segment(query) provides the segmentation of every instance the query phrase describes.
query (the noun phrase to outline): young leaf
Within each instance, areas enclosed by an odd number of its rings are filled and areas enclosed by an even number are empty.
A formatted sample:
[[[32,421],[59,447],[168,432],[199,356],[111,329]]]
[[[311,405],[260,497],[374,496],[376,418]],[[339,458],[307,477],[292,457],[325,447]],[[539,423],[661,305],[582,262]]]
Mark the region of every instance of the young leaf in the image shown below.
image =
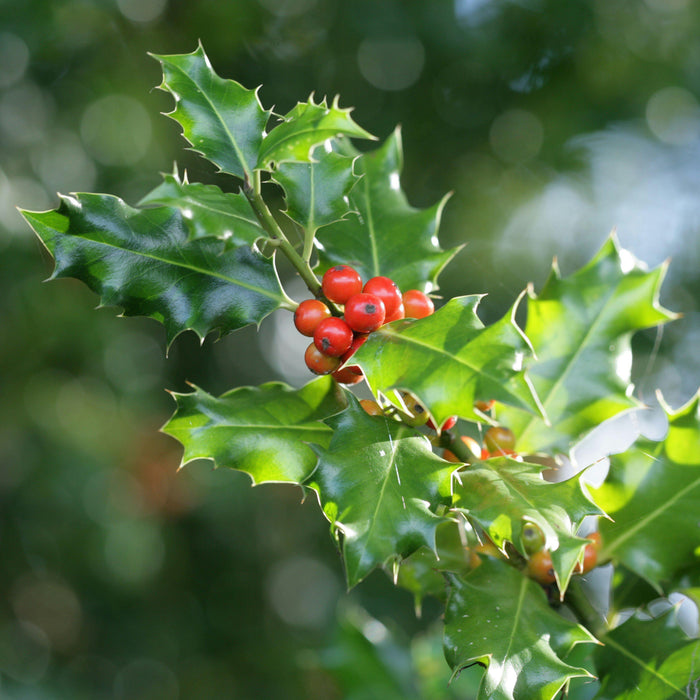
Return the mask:
[[[347,197],[348,193],[358,179],[353,170],[354,158],[342,155],[333,151],[328,152],[320,148],[316,155],[316,160],[308,163],[282,163],[273,174],[273,179],[282,186],[286,193],[287,215],[311,234],[319,228],[343,219],[351,209]]]
[[[502,402],[537,412],[540,406],[521,368],[523,357],[530,352],[527,342],[513,320],[514,310],[492,325],[485,327],[476,314],[480,296],[455,297],[433,314],[417,321],[404,320],[388,324],[372,334],[352,358],[361,367],[375,396],[380,392],[386,395],[393,388],[411,391],[429,411],[438,426],[452,414],[474,420],[483,420],[483,415],[474,413],[474,400],[495,398]]]
[[[643,620],[634,616],[601,638],[604,646],[595,652],[596,669],[602,682],[600,691],[596,698],[604,699],[641,698],[648,700],[671,700],[696,697],[700,679],[700,640],[688,638],[677,623],[675,610],[671,609],[665,614],[653,620]]]
[[[580,643],[595,643],[595,639],[586,629],[567,620],[552,610],[541,587],[504,562],[488,557],[465,577],[448,575],[450,591],[445,614],[445,655],[456,676],[464,668],[479,662],[487,667],[476,700],[551,700],[573,677],[590,677],[586,669],[573,667],[564,661],[574,646]]]
[[[102,304],[121,306],[126,315],[145,315],[164,323],[169,343],[181,332],[190,329],[202,337],[214,330],[225,333],[260,321],[286,302],[272,261],[245,245],[222,254],[223,242],[212,238],[191,241],[185,221],[179,209],[161,207],[142,210],[131,208],[117,197],[99,194],[78,194],[62,197],[59,208],[48,212],[21,212],[56,260],[52,278],[73,277],[81,280],[100,296]]]
[[[326,269],[337,264],[349,264],[356,268],[364,280],[380,275],[392,278],[403,291],[414,288],[428,291],[436,287],[437,276],[459,249],[444,251],[438,246],[437,233],[445,198],[431,208],[419,210],[409,206],[399,182],[403,161],[400,133],[397,129],[379,149],[361,155],[356,162],[356,170],[362,177],[350,194],[350,202],[353,209],[359,212],[359,218],[351,217],[324,228],[319,234],[321,268]]]
[[[584,492],[578,476],[556,483],[546,482],[541,475],[543,467],[503,457],[498,457],[474,464],[455,475],[454,505],[482,527],[497,547],[503,549],[505,542],[511,542],[524,555],[521,539],[523,525],[528,521],[537,524],[547,536],[546,546],[552,553],[552,559],[560,591],[564,592],[574,567],[588,541],[573,536],[586,515],[603,515],[603,513]]]
[[[174,207],[179,209],[188,228],[190,239],[213,237],[223,239],[227,247],[235,247],[245,245],[252,246],[256,240],[267,235],[265,231],[260,225],[248,200],[242,193],[226,193],[216,186],[197,183],[189,183],[175,172],[171,175],[165,175],[162,183],[140,200],[139,207],[162,206]]]
[[[698,524],[700,509],[700,391],[694,398],[675,412],[665,406],[669,421],[667,438],[660,442],[641,439],[624,454],[612,457],[609,474],[604,484],[594,491],[595,500],[612,516],[613,521],[600,523],[604,547],[603,554],[621,562],[660,591],[663,583],[668,582],[682,569],[690,568],[700,572],[700,531]]]
[[[525,332],[532,344],[537,359],[528,364],[531,379],[552,425],[548,426],[538,417],[508,408],[498,411],[499,421],[511,428],[517,436],[517,449],[521,452],[554,451],[568,452],[571,443],[600,423],[622,411],[640,405],[631,395],[630,373],[632,361],[630,339],[635,331],[667,322],[675,316],[658,305],[658,295],[666,265],[649,272],[625,250],[620,249],[615,237],[611,236],[591,262],[569,277],[562,280],[556,267],[539,295],[530,294]]]
[[[228,467],[248,473],[255,484],[267,482],[284,482],[301,483],[311,472],[316,464],[316,456],[307,443],[327,446],[331,437],[331,429],[321,421],[345,408],[345,398],[338,384],[328,376],[317,378],[297,391],[280,382],[263,384],[259,387],[243,387],[235,389],[217,398],[198,388],[190,394],[173,394],[178,409],[162,430],[176,439],[185,447],[181,465],[196,459],[211,459],[217,467]]]
[[[241,178],[248,183],[252,182],[265,127],[270,115],[270,110],[264,110],[258,99],[257,90],[248,90],[235,81],[222,79],[215,73],[201,44],[191,54],[163,55],[151,55],[162,64],[163,80],[159,88],[172,94],[176,104],[175,109],[167,114],[182,126],[184,136],[196,151],[216,165],[223,171]]]
[[[342,136],[353,138],[374,139],[372,135],[357,125],[350,116],[351,108],[340,109],[337,96],[329,108],[325,99],[316,105],[312,95],[306,103],[298,103],[265,137],[260,149],[257,167],[269,170],[271,163],[279,164],[287,161],[298,162],[312,161],[315,147],[330,139]]]
[[[445,520],[431,511],[441,498],[449,496],[453,466],[433,454],[429,441],[404,424],[387,418],[367,415],[354,397],[350,395],[347,410],[325,420],[334,432],[328,449],[318,449],[319,463],[310,485],[318,492],[320,502],[334,529],[342,534],[342,545],[348,586],[352,587],[379,565],[395,564],[424,545],[435,550],[436,527]]]

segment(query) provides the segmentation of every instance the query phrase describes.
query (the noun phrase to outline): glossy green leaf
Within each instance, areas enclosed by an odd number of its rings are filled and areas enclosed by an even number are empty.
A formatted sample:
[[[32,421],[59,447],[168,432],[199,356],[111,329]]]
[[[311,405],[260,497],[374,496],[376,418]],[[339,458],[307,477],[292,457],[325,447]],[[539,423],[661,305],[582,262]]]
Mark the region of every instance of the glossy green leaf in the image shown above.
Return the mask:
[[[354,158],[323,149],[318,149],[314,161],[307,163],[282,163],[274,173],[273,178],[285,190],[287,207],[286,214],[311,234],[319,228],[343,219],[351,211],[347,195],[359,177],[353,172]]]
[[[587,541],[573,536],[586,515],[599,515],[604,514],[584,492],[578,476],[556,483],[547,482],[542,477],[543,466],[518,461],[505,457],[496,457],[474,464],[457,474],[454,495],[455,506],[485,530],[496,546],[503,550],[506,542],[512,542],[525,557],[526,553],[521,543],[522,527],[527,522],[536,523],[547,536],[546,547],[550,550],[560,592],[564,593],[574,567],[582,554]]]
[[[130,207],[117,197],[99,194],[77,194],[62,197],[59,208],[48,212],[22,212],[25,218],[55,258],[55,266],[52,277],[73,277],[81,280],[100,296],[102,304],[122,307],[125,314],[149,316],[163,323],[169,343],[180,332],[190,329],[202,337],[211,331],[228,332],[260,321],[286,302],[272,261],[245,245],[223,253],[223,241],[211,238],[192,241],[181,211],[166,206],[141,210]]]
[[[417,209],[410,206],[400,186],[403,157],[400,133],[397,129],[379,149],[360,155],[355,168],[362,178],[350,193],[350,202],[353,209],[359,212],[359,217],[351,217],[324,228],[319,234],[321,267],[326,269],[336,264],[350,264],[356,268],[364,280],[380,275],[392,278],[403,291],[414,288],[428,291],[436,287],[437,276],[458,250],[444,251],[439,246],[437,236],[441,216],[446,198],[428,209]]]
[[[261,106],[256,90],[248,90],[235,81],[221,78],[215,73],[201,45],[193,52],[188,54],[166,55],[152,55],[162,64],[163,80],[159,87],[172,95],[175,101],[175,109],[167,114],[182,126],[183,134],[195,150],[216,165],[223,171],[241,178],[248,183],[252,183],[264,132],[270,113]]]
[[[319,450],[319,463],[310,485],[317,490],[321,504],[335,531],[342,534],[342,547],[348,584],[351,588],[378,566],[396,564],[423,545],[435,549],[436,528],[444,519],[431,511],[441,499],[449,496],[454,465],[444,461],[433,454],[429,441],[404,424],[387,418],[367,415],[354,397],[350,395],[348,409],[325,421],[334,431],[328,450]]]
[[[655,442],[642,438],[626,453],[612,457],[609,474],[604,484],[593,492],[596,500],[611,516],[615,522],[600,523],[604,546],[603,554],[621,562],[659,590],[680,571],[690,569],[700,573],[700,439],[699,394],[675,412],[666,407],[669,423],[668,434],[664,440]]]
[[[182,465],[196,459],[211,459],[217,467],[229,467],[248,473],[255,484],[267,482],[284,482],[301,483],[311,472],[316,464],[316,456],[308,443],[327,446],[331,437],[331,430],[322,420],[346,407],[344,395],[336,382],[327,376],[317,378],[298,390],[277,382],[264,384],[259,387],[243,387],[235,389],[217,398],[198,388],[187,394],[173,394],[177,404],[177,411],[163,428],[163,432],[175,438],[184,446]]]
[[[455,297],[433,314],[423,319],[398,321],[386,325],[370,335],[354,356],[354,361],[361,366],[374,394],[387,394],[392,389],[410,390],[429,411],[438,426],[452,414],[475,420],[484,420],[483,414],[474,413],[475,400],[492,398],[535,412],[539,410],[538,402],[520,365],[530,350],[526,340],[513,321],[513,311],[486,328],[476,314],[480,296]]]
[[[674,609],[653,620],[643,620],[634,616],[601,638],[604,645],[595,654],[596,668],[601,680],[601,690],[595,698],[601,700],[632,700],[640,697],[646,700],[671,700],[696,697],[700,686],[700,640],[688,638],[678,625]]]
[[[538,417],[507,408],[498,411],[499,421],[510,427],[517,435],[517,449],[522,452],[553,451],[568,452],[572,443],[606,419],[640,404],[631,395],[630,373],[632,362],[630,339],[635,331],[667,322],[674,316],[658,305],[658,292],[666,270],[666,265],[649,272],[627,251],[620,249],[615,237],[611,235],[591,262],[569,277],[561,278],[556,266],[539,295],[529,294],[525,332],[535,350],[536,360],[527,363],[531,379],[552,425],[547,425]]]
[[[586,629],[563,618],[551,608],[541,587],[504,562],[486,557],[480,566],[464,577],[448,575],[451,590],[446,608],[444,645],[446,658],[456,675],[464,668],[477,663],[487,666],[476,700],[551,700],[573,677],[585,677],[591,675],[584,669],[571,666],[564,661],[576,644],[596,642]]]
[[[325,99],[316,104],[312,95],[306,103],[299,102],[265,137],[260,149],[258,164],[258,168],[269,169],[271,163],[279,164],[290,161],[295,162],[307,162],[313,160],[315,148],[326,141],[341,136],[355,138],[370,139],[374,138],[370,133],[358,126],[350,116],[351,108],[340,109],[337,96],[329,108]]]
[[[166,206],[180,209],[191,239],[211,237],[219,238],[225,241],[227,247],[235,247],[245,245],[252,246],[258,238],[267,236],[265,230],[261,227],[247,198],[241,193],[226,193],[216,186],[197,183],[189,183],[176,172],[170,175],[165,175],[162,183],[140,200],[139,206]]]

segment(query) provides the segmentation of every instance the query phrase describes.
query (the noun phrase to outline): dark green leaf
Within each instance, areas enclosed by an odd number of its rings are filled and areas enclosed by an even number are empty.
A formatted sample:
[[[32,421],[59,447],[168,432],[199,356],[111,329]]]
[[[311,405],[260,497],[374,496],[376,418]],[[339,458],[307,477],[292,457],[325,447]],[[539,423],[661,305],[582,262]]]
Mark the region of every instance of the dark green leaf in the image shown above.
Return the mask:
[[[355,138],[370,139],[375,138],[355,123],[350,115],[351,108],[341,109],[337,97],[329,108],[325,99],[316,105],[312,95],[306,103],[298,103],[265,137],[260,150],[258,162],[258,168],[268,169],[271,163],[279,164],[285,162],[307,162],[313,160],[315,147],[330,139],[340,136]]]
[[[437,234],[441,215],[446,199],[427,209],[415,209],[408,204],[399,182],[403,159],[400,135],[398,129],[379,149],[364,154],[357,160],[356,171],[363,177],[350,193],[350,202],[353,209],[359,211],[359,218],[351,217],[326,227],[319,233],[321,266],[325,269],[337,264],[348,264],[354,266],[365,280],[380,275],[391,277],[403,291],[414,288],[429,291],[435,288],[437,276],[458,250],[442,251],[438,243]]]
[[[478,700],[551,700],[571,678],[590,676],[586,669],[573,667],[564,661],[574,646],[580,643],[592,643],[596,641],[582,626],[571,623],[552,610],[541,587],[507,564],[492,558],[485,558],[480,566],[464,577],[448,575],[451,590],[445,613],[445,652],[447,660],[456,675],[465,667],[479,662],[487,667],[479,689]]]
[[[566,453],[573,442],[597,425],[620,412],[640,405],[631,395],[630,373],[632,362],[630,339],[635,331],[669,321],[674,316],[659,306],[657,296],[667,266],[649,272],[626,251],[621,249],[612,235],[591,262],[569,277],[562,280],[556,267],[539,295],[531,294],[528,300],[526,334],[533,346],[537,359],[527,363],[531,379],[551,424],[547,426],[541,418],[508,408],[498,411],[499,421],[511,428],[517,436],[517,450],[524,453],[556,450]]]
[[[165,175],[163,183],[146,195],[139,203],[140,207],[157,205],[174,207],[179,209],[188,228],[191,239],[214,237],[224,240],[227,247],[235,247],[245,245],[252,246],[257,239],[268,235],[260,225],[250,204],[243,193],[226,193],[216,186],[197,183],[190,183],[175,174]]]
[[[301,483],[311,472],[316,464],[316,456],[307,443],[327,446],[331,437],[331,430],[322,420],[344,408],[345,398],[338,384],[327,376],[312,381],[299,390],[295,390],[282,383],[270,383],[255,387],[241,387],[216,398],[197,388],[190,394],[173,394],[178,406],[175,414],[163,428],[163,432],[177,439],[184,446],[183,465],[195,459],[211,459],[217,467],[229,467],[248,473],[255,484],[266,482],[284,482]]]
[[[604,514],[584,493],[578,476],[556,483],[547,482],[540,476],[544,467],[503,457],[496,457],[475,464],[457,474],[454,492],[455,505],[486,531],[491,540],[502,550],[506,542],[512,542],[522,554],[526,555],[521,542],[522,527],[527,522],[537,523],[547,537],[546,547],[550,550],[560,591],[564,593],[574,567],[588,541],[573,536],[586,515]]]
[[[315,161],[307,163],[285,163],[279,166],[272,177],[285,189],[288,216],[299,224],[307,231],[313,233],[320,227],[341,220],[348,214],[350,207],[347,197],[348,193],[357,180],[352,167],[354,158],[323,149],[318,149]]]
[[[429,441],[402,423],[386,418],[367,415],[355,398],[350,395],[348,409],[326,421],[334,431],[328,450],[319,450],[319,464],[310,484],[318,491],[321,504],[334,529],[341,533],[348,585],[353,587],[377,566],[395,564],[424,545],[434,549],[436,527],[445,520],[431,510],[441,499],[450,495],[453,466],[433,454]]]
[[[520,367],[524,356],[530,352],[527,342],[509,314],[486,328],[476,315],[480,296],[455,297],[433,314],[417,321],[403,320],[388,324],[370,335],[354,356],[354,360],[362,367],[373,393],[387,394],[391,389],[411,390],[429,411],[438,426],[452,414],[475,420],[484,420],[484,415],[474,413],[474,400],[491,398],[529,410],[537,411],[539,407],[530,385]]]
[[[680,570],[700,570],[700,435],[700,393],[675,412],[666,407],[669,420],[669,430],[665,440],[658,442],[642,439],[624,454],[612,457],[609,474],[604,484],[594,492],[595,499],[612,517],[614,521],[601,523],[603,554],[621,562],[660,591],[663,583],[671,581]]]
[[[201,337],[214,330],[224,333],[259,322],[274,310],[287,303],[279,283],[273,262],[246,245],[223,253],[223,241],[210,238],[191,241],[186,223],[179,209],[162,207],[139,210],[130,207],[117,197],[98,194],[78,194],[62,197],[59,209],[46,212],[23,212],[24,216],[55,258],[55,267],[52,277],[74,277],[83,281],[100,296],[102,304],[123,307],[125,315],[142,315],[154,318],[164,324],[169,342],[182,331],[192,329]]]
[[[241,178],[248,183],[252,182],[265,127],[271,112],[263,109],[259,101],[256,90],[249,90],[232,80],[221,79],[214,71],[201,45],[191,54],[165,55],[152,55],[162,64],[163,81],[159,88],[172,94],[176,104],[175,109],[168,114],[182,126],[184,135],[194,149],[216,165],[223,171]]]
[[[667,700],[696,697],[700,683],[700,640],[688,638],[678,625],[674,609],[654,620],[642,620],[634,616],[601,638],[604,645],[595,655],[596,667],[602,683],[600,693],[595,697],[601,700],[618,700],[640,698],[647,700]]]

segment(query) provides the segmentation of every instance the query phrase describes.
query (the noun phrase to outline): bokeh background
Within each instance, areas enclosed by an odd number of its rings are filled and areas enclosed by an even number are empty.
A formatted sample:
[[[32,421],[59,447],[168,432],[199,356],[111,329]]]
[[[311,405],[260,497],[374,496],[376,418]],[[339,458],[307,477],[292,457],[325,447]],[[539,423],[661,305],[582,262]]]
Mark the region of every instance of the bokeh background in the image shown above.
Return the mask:
[[[170,97],[157,90],[160,66],[146,53],[188,53],[201,40],[218,74],[260,89],[261,101],[282,114],[309,95],[341,95],[341,106],[355,106],[354,119],[383,140],[400,122],[406,151],[402,184],[413,206],[429,206],[451,190],[440,231],[443,247],[468,244],[440,279],[443,295],[488,292],[482,311],[485,322],[500,316],[529,282],[539,288],[555,255],[565,275],[587,261],[614,227],[623,246],[653,267],[671,259],[661,301],[685,316],[673,325],[635,338],[637,394],[652,404],[657,385],[674,407],[689,399],[700,383],[700,4],[694,0],[29,0],[0,0],[0,697],[13,700],[162,700],[224,698],[469,698],[474,686],[468,673],[445,691],[448,674],[434,630],[440,609],[429,602],[418,619],[410,594],[395,589],[381,571],[347,595],[342,570],[318,504],[293,487],[251,487],[246,476],[197,462],[178,472],[180,448],[158,430],[175,407],[165,390],[185,391],[190,380],[212,393],[279,378],[298,386],[308,378],[286,314],[266,322],[259,338],[249,329],[201,346],[193,334],[180,335],[166,358],[163,329],[148,319],[122,319],[79,283],[65,280],[42,284],[53,264],[14,207],[42,210],[56,206],[56,191],[113,192],[134,205],[176,162],[193,180],[234,186],[186,150],[177,125],[159,113],[171,110]]]

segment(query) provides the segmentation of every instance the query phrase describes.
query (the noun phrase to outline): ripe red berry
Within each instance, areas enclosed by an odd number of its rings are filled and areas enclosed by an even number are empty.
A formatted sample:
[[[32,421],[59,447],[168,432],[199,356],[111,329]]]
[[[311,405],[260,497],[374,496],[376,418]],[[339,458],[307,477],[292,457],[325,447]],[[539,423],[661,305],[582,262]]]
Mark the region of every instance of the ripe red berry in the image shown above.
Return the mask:
[[[341,356],[341,360],[343,363],[347,362],[350,357],[352,357],[359,347],[365,343],[368,337],[368,334],[359,334],[355,333],[350,348]]]
[[[360,404],[367,414],[373,416],[378,416],[383,414],[382,409],[376,401],[368,399],[360,399]]]
[[[586,545],[582,564],[577,564],[576,572],[585,574],[597,566],[598,552],[602,544],[600,533],[596,531],[587,536],[587,539],[591,540],[590,544]]]
[[[336,303],[345,304],[352,295],[362,292],[362,280],[358,272],[353,268],[347,265],[337,265],[327,270],[322,279],[322,291],[326,298]]]
[[[340,383],[350,385],[352,385],[360,382],[364,377],[362,372],[357,365],[351,365],[349,366],[342,367],[331,373],[333,378]]]
[[[387,315],[385,318],[384,323],[389,323],[393,321],[403,319],[405,316],[405,309],[402,301],[391,315]]]
[[[451,430],[457,422],[458,418],[457,416],[449,416],[444,422],[441,427],[441,431]],[[437,429],[433,420],[429,418],[427,422],[428,427],[433,430]]]
[[[327,318],[331,317],[331,313],[327,306],[321,301],[317,299],[306,299],[299,304],[294,314],[294,324],[298,331],[303,335],[309,337],[313,337],[315,331],[320,322]]]
[[[403,301],[406,317],[418,319],[431,315],[434,311],[434,305],[431,299],[421,291],[416,289],[406,291],[403,295]]]
[[[384,305],[381,299],[375,295],[364,293],[358,293],[349,298],[345,305],[345,320],[352,329],[360,333],[368,333],[377,330],[384,322],[386,314]]]
[[[527,563],[527,570],[531,578],[544,585],[554,583],[555,577],[551,556],[549,551],[543,549],[532,554]]]
[[[319,350],[323,353],[335,357],[339,357],[345,353],[351,346],[353,338],[353,333],[351,328],[343,319],[335,317],[331,317],[321,321],[314,334],[314,343]]]
[[[313,373],[322,375],[329,374],[335,371],[340,365],[340,359],[337,357],[333,357],[325,354],[318,350],[313,341],[306,349],[304,358],[307,366]]]
[[[376,276],[366,282],[362,291],[366,293],[373,294],[381,299],[384,304],[386,317],[391,317],[402,303],[402,295],[397,285],[390,278],[382,276]]]

